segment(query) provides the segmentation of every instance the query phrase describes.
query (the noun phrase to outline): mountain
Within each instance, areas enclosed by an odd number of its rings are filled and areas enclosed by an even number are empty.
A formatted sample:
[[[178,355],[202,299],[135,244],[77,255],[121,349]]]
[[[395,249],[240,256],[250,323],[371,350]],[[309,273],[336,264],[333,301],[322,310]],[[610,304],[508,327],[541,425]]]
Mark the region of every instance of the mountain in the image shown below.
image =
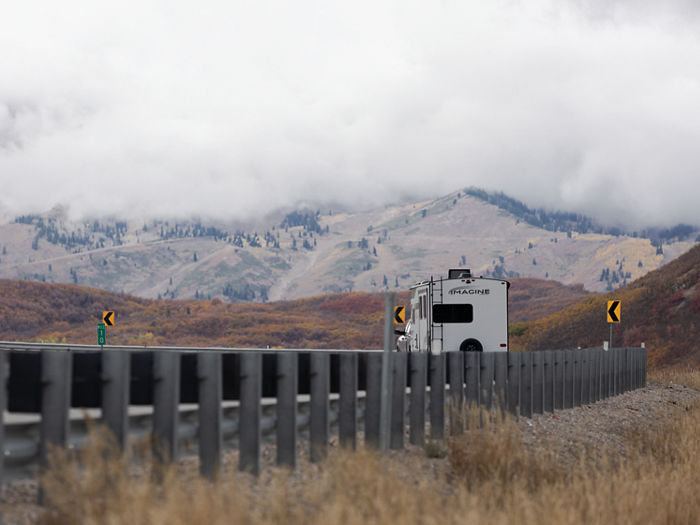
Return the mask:
[[[607,300],[621,300],[621,323],[613,326],[613,342],[615,346],[638,346],[644,341],[649,351],[649,360],[652,365],[700,365],[700,244],[668,264],[613,292],[605,294],[593,295],[576,304],[535,322],[520,324],[516,329],[517,335],[511,339],[511,348],[541,349],[577,346],[588,347],[598,347],[609,338],[609,326],[606,320]]]
[[[695,243],[693,232],[682,228],[652,239],[601,230],[586,217],[533,210],[501,194],[490,194],[469,188],[436,199],[394,205],[362,211],[324,209],[277,212],[248,223],[192,220],[94,218],[80,222],[69,221],[66,211],[58,207],[45,214],[21,216],[0,225],[0,278],[27,279],[52,283],[72,283],[150,298],[218,298],[228,302],[246,301],[261,302],[294,299],[330,293],[357,291],[372,292],[405,290],[416,281],[445,274],[449,267],[470,267],[478,275],[508,278],[529,277],[559,281],[567,285],[581,284],[586,291],[603,291],[624,285],[684,253]]]

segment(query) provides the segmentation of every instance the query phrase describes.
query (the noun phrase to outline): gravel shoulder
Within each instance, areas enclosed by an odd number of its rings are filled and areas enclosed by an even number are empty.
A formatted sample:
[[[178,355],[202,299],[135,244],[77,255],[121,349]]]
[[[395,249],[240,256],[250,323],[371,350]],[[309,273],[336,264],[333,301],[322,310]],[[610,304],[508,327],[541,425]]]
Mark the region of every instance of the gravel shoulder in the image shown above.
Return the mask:
[[[553,414],[535,414],[532,419],[520,418],[519,423],[523,445],[528,449],[547,445],[564,464],[577,460],[577,452],[583,447],[591,451],[604,450],[618,454],[623,457],[626,455],[625,440],[629,434],[640,428],[652,428],[661,424],[677,409],[684,409],[700,402],[700,392],[690,387],[671,383],[649,382],[646,387],[628,392],[587,405],[565,410],[558,410]]]

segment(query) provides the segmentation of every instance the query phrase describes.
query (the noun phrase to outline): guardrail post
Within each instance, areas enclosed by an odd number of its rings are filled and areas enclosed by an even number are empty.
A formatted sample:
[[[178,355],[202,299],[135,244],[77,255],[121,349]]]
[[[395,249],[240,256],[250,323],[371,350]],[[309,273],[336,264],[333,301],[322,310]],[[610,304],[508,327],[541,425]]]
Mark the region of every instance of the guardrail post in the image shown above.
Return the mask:
[[[586,405],[590,403],[590,367],[589,350],[579,350],[581,365],[581,405]]]
[[[310,357],[311,369],[311,402],[310,425],[310,458],[313,463],[323,460],[327,455],[329,432],[329,409],[330,375],[329,371],[330,357],[329,353],[312,353]]]
[[[564,350],[564,404],[563,408],[567,409],[569,408],[573,408],[574,404],[574,395],[573,395],[575,386],[574,375],[574,352],[571,350]]]
[[[635,383],[636,361],[636,353],[634,348],[627,348],[626,351],[628,356],[627,359],[627,385],[629,391],[635,389]]]
[[[633,390],[637,388],[637,379],[638,357],[638,348],[627,348],[626,350],[628,354],[628,389]]]
[[[591,349],[592,361],[592,374],[593,374],[591,390],[592,402],[597,402],[600,398],[600,377],[601,373],[600,358],[600,350],[596,349]]]
[[[2,457],[0,457],[0,503],[3,503],[2,494],[2,487],[4,483],[4,454],[5,448],[4,427],[5,423],[4,418],[4,412],[7,407],[7,372],[8,368],[7,364],[8,354],[5,350],[0,350],[0,452],[2,452]],[[0,523],[2,523],[2,515],[0,512]]]
[[[289,352],[276,354],[277,392],[277,410],[276,432],[277,454],[277,465],[286,465],[294,468],[296,464],[297,432],[297,407],[298,385],[298,353]]]
[[[445,367],[446,369],[444,354],[434,355],[429,355],[430,381],[431,388],[430,393],[430,434],[432,439],[442,439],[444,436],[444,430],[445,424],[444,415],[445,401],[444,397],[445,393]]]
[[[581,406],[582,382],[582,356],[580,350],[572,350],[573,358],[573,371],[574,375],[573,382],[573,406],[576,407]]]
[[[552,352],[553,358],[554,380],[554,401],[553,405],[555,410],[562,409],[564,408],[565,377],[565,355],[563,350],[557,350]]]
[[[589,373],[589,384],[588,403],[595,403],[596,401],[597,371],[597,363],[596,359],[597,355],[597,351],[593,349],[588,349]]]
[[[599,386],[600,382],[600,351],[596,349],[591,349],[592,369],[591,397],[591,402],[597,402],[599,399],[600,390]]]
[[[462,391],[466,402],[467,408],[471,410],[479,406],[480,396],[480,353],[474,352],[458,352],[462,357],[464,364],[462,369],[464,374],[462,377],[466,382],[466,387]]]
[[[414,445],[423,445],[425,441],[425,402],[427,374],[427,353],[420,352],[410,354],[410,381],[411,385],[410,402],[410,443]]]
[[[521,359],[520,397],[520,414],[531,419],[532,416],[533,396],[533,373],[532,358],[533,352],[525,351],[527,352],[522,352]]]
[[[610,350],[601,350],[602,368],[603,366],[602,379],[602,389],[601,387],[602,395],[601,393],[602,398],[608,398],[610,395],[610,382],[611,370],[610,361],[611,357]]]
[[[608,372],[607,363],[607,354],[609,353],[602,349],[598,350],[599,354],[599,372],[600,376],[599,381],[599,400],[607,398],[607,370]]]
[[[620,357],[619,355],[620,361],[620,384],[619,393],[621,394],[626,392],[626,360],[627,352],[625,348],[619,348]]]
[[[395,293],[388,293],[385,297],[384,331],[383,338],[382,368],[379,427],[379,443],[381,452],[387,452],[390,447],[390,439],[392,415],[391,416],[392,406],[391,399],[393,390],[392,385],[393,371],[392,358],[395,348],[395,343],[393,323],[393,312],[395,301]]]
[[[647,364],[648,364],[647,360],[648,356],[646,347],[645,349],[644,347],[642,354],[643,352],[643,387],[647,387]]]
[[[197,356],[197,370],[199,382],[199,389],[198,432],[200,467],[200,474],[212,480],[216,478],[220,464],[222,444],[222,355],[218,353],[201,351]]]
[[[357,386],[358,382],[357,365],[358,361],[357,354],[340,354],[340,361],[339,414],[339,442],[340,446],[356,449],[357,421]]]
[[[619,393],[625,393],[627,390],[627,348],[620,348],[620,384]]]
[[[261,414],[262,382],[262,353],[243,353],[240,357],[240,393],[239,426],[239,470],[248,472],[255,475],[259,475],[260,469]]]
[[[392,369],[393,375],[392,384],[393,390],[392,395],[391,424],[390,449],[402,449],[404,446],[405,422],[406,375],[407,363],[407,354],[403,352],[394,352],[392,356]]]
[[[632,390],[635,388],[634,383],[634,373],[635,361],[636,353],[634,348],[627,348],[628,360],[628,367],[627,378],[628,376],[627,382],[628,390]]]
[[[626,361],[627,353],[627,348],[619,348],[620,357],[619,355],[620,363],[620,371],[619,378],[620,376],[619,389],[619,393],[621,394],[626,392],[627,387],[626,383],[627,375],[627,359]]]
[[[607,394],[605,397],[611,397],[615,395],[615,375],[614,356],[612,348],[606,351],[604,350],[605,354],[606,368],[607,368],[605,381]]]
[[[635,360],[635,352],[633,348],[625,348],[626,358],[626,382],[627,390],[629,391],[634,389],[634,382]]]
[[[115,436],[122,450],[126,447],[128,435],[128,410],[130,398],[130,356],[127,351],[119,350],[106,350],[101,354],[102,374],[102,419],[104,423]]]
[[[643,387],[643,360],[644,354],[643,356],[644,350],[640,348],[636,350],[638,359],[637,364],[637,388]]]
[[[477,357],[477,361],[480,365],[479,369],[480,373],[479,380],[479,398],[478,398],[480,406],[484,407],[487,411],[491,410],[493,402],[494,378],[494,366],[495,352],[484,352],[482,353],[476,353]]]
[[[365,437],[365,444],[379,449],[380,406],[381,392],[382,364],[382,360],[383,356],[380,354],[367,354],[365,413],[364,421]]]
[[[508,384],[507,401],[508,411],[515,416],[519,415],[520,399],[521,358],[522,352],[508,352]]]
[[[545,382],[544,357],[542,351],[532,352],[532,359],[533,377],[532,412],[540,414],[544,413],[544,386]]]
[[[599,400],[605,399],[607,396],[607,355],[605,355],[609,353],[602,349],[598,349],[599,357],[599,371],[600,375],[599,382]]]
[[[47,465],[48,445],[62,446],[66,445],[69,429],[69,415],[71,396],[72,372],[72,355],[70,351],[42,351],[42,396],[40,433],[41,437],[41,453],[42,467]]]
[[[153,408],[153,450],[156,458],[162,461],[176,460],[178,456],[178,440],[177,429],[179,420],[180,378],[180,356],[177,352],[163,351],[156,351],[154,357],[154,385]]]
[[[506,406],[506,401],[508,361],[508,352],[496,352],[494,355],[494,385],[495,399],[501,412],[501,417],[504,418],[507,407]]]
[[[543,356],[544,380],[543,411],[548,412],[554,412],[554,360],[553,353],[550,349],[542,352]]]
[[[450,433],[454,435],[462,431],[463,426],[460,423],[462,412],[464,397],[464,382],[465,366],[464,353],[452,351],[446,353],[448,361],[450,392]],[[478,389],[475,394],[478,396]],[[469,374],[473,374],[472,369]],[[478,378],[478,370],[476,372]],[[477,399],[474,399],[475,404]]]
[[[636,381],[636,388],[642,388],[642,368],[643,350],[639,347],[636,351],[637,360],[636,363],[637,368]]]
[[[599,399],[602,400],[607,398],[608,392],[607,382],[608,380],[608,357],[609,351],[606,351],[602,348],[599,352],[599,357],[600,361],[599,368],[600,372],[599,387]]]
[[[40,431],[40,469],[48,468],[48,461],[49,447],[54,446],[64,447],[67,442],[69,430],[69,413],[71,402],[72,368],[72,355],[70,351],[43,351],[41,364],[42,368],[42,397]],[[39,490],[38,498],[39,504],[43,504],[43,491]]]

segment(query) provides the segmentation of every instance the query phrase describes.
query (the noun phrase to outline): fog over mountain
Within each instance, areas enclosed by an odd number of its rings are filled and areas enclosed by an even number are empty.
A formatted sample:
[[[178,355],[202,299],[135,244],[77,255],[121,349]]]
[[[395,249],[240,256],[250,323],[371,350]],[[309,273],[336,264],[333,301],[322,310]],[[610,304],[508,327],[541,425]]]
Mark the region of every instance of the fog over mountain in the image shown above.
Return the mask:
[[[73,215],[189,215],[240,218],[309,201],[335,201],[350,206],[368,206],[407,198],[434,197],[471,185],[503,191],[531,205],[583,212],[601,221],[628,227],[700,222],[700,6],[691,0],[447,1],[443,3],[364,1],[341,4],[308,1],[192,2],[54,2],[29,0],[4,6],[0,28],[0,209],[12,214],[44,211],[59,203],[68,204]]]

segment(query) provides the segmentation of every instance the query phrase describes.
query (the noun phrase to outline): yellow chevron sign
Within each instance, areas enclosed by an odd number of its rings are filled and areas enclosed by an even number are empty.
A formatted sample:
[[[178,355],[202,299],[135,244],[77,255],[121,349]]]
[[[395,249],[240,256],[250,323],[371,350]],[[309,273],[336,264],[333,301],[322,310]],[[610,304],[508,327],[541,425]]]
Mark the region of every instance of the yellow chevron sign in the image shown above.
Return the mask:
[[[104,311],[103,314],[102,319],[106,326],[113,326],[114,324],[114,311]]]
[[[621,300],[612,300],[607,302],[607,323],[620,323],[621,315]]]
[[[405,307],[403,306],[396,306],[394,309],[394,323],[396,324],[400,324],[405,323]]]

